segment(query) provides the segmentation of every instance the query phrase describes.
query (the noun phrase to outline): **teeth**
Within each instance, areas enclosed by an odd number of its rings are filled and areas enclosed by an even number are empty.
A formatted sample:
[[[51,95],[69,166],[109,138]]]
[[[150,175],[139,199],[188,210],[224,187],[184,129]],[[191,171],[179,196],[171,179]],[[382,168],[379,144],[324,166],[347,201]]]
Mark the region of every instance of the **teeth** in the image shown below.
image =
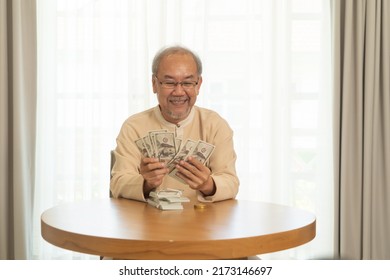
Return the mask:
[[[186,102],[186,100],[171,100],[172,103],[177,104],[182,104]]]

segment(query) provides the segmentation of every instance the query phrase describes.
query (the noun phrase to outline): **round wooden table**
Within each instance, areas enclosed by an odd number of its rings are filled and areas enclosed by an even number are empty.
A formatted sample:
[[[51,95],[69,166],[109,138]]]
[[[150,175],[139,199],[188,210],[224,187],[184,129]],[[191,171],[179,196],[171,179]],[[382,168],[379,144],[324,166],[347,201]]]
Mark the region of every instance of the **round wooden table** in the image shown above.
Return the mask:
[[[124,199],[107,199],[76,202],[59,205],[45,211],[41,217],[41,233],[43,238],[50,243],[62,248],[84,253],[121,259],[233,259],[278,251],[298,246],[310,241],[315,237],[316,229],[316,220],[314,214],[295,208],[273,204],[249,201],[229,200],[210,204],[204,209],[195,209],[193,203],[184,203],[184,210],[162,211],[141,202]]]

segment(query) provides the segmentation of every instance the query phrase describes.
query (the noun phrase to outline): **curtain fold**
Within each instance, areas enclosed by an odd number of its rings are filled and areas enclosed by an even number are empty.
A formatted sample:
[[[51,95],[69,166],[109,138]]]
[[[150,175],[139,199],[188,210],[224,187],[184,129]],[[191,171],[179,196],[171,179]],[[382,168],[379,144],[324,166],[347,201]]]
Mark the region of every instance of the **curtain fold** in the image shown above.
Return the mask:
[[[8,150],[8,77],[7,50],[7,4],[5,0],[0,0],[0,259],[7,259],[9,255],[8,242],[10,235],[8,229],[8,189],[7,187],[9,179]]]
[[[36,4],[34,0],[25,1],[21,0],[0,0],[0,41],[0,80],[1,116],[0,129],[1,135],[0,142],[1,156],[0,181],[0,206],[1,210],[0,225],[0,259],[28,259],[31,245],[32,218],[31,211],[33,203],[35,164],[36,96],[36,69],[37,65],[36,52]]]
[[[388,239],[390,232],[389,214],[390,188],[390,90],[389,84],[390,69],[390,27],[389,23],[390,11],[390,3],[386,1],[374,1],[362,0],[356,1],[333,1],[334,82],[334,123],[335,155],[334,159],[336,206],[336,251],[341,259],[390,259],[390,243]]]

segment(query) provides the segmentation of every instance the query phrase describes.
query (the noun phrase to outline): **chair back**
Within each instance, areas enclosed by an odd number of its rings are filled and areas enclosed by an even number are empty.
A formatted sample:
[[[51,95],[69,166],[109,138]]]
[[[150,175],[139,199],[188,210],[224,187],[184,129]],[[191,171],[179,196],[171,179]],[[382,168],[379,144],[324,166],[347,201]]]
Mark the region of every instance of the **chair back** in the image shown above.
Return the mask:
[[[112,177],[112,176],[111,172],[115,162],[115,155],[114,150],[111,150],[110,153],[110,181]],[[109,197],[113,197],[111,190],[109,190]]]

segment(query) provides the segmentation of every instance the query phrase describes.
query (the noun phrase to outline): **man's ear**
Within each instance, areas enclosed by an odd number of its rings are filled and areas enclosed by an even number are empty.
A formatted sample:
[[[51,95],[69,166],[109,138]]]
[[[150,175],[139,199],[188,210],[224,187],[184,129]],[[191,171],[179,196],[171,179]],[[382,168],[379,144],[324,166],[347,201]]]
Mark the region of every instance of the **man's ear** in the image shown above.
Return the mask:
[[[154,75],[152,75],[152,84],[153,92],[156,93],[157,93],[157,80],[156,80]]]
[[[197,95],[199,95],[201,84],[202,86],[202,80],[203,82],[202,76],[200,76],[198,81],[197,88]]]

